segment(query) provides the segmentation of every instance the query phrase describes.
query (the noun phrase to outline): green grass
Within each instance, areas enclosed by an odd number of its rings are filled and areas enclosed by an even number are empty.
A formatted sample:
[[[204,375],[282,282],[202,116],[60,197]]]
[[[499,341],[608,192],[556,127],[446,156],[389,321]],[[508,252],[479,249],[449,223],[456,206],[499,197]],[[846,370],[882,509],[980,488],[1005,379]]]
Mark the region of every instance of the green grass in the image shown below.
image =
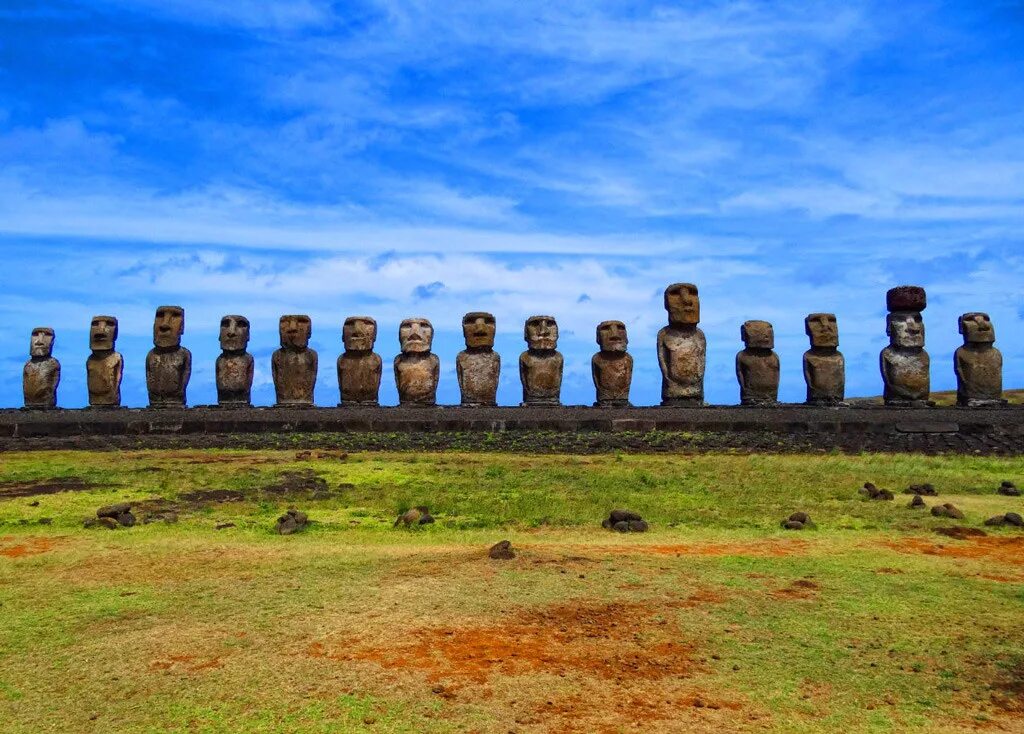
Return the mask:
[[[1024,479],[1021,459],[860,455],[531,456],[494,454],[359,454],[298,461],[294,452],[51,452],[3,454],[0,487],[64,477],[92,482],[91,490],[0,500],[0,717],[5,732],[363,732],[543,732],[690,731],[864,732],[1022,730],[1024,717],[1024,532],[999,529],[980,539],[952,540],[932,531],[951,522],[906,509],[907,495],[892,502],[866,502],[855,491],[866,479],[899,492],[909,484],[929,481],[977,527],[990,515],[1024,508],[1024,500],[994,494],[1001,479]],[[82,520],[103,503],[167,499],[201,489],[238,489],[246,499],[187,510],[176,524],[157,523],[114,531],[82,529]],[[287,472],[313,470],[333,491],[328,498],[278,497],[263,491]],[[646,535],[617,535],[600,529],[599,521],[613,506],[635,508],[654,524]],[[276,515],[295,503],[315,522],[301,535],[281,538],[270,531]],[[390,527],[401,508],[427,503],[438,523],[412,531]],[[798,508],[810,512],[819,529],[794,534],[778,528],[779,519]],[[507,536],[520,552],[511,563],[487,560],[486,546]]]

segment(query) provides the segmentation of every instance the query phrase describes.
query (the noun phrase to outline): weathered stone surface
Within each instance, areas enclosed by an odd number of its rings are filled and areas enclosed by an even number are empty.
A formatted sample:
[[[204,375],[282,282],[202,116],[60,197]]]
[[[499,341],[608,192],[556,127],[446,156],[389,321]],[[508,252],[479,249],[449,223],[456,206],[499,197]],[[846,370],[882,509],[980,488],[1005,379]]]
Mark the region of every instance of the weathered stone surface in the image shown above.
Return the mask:
[[[524,329],[524,338],[529,348],[521,354],[519,361],[520,376],[523,389],[523,406],[560,406],[560,393],[563,369],[563,356],[557,351],[558,327],[554,317],[538,315],[527,319]]]
[[[408,527],[434,523],[434,519],[430,513],[428,506],[416,506],[400,514],[394,523],[394,527],[403,526]]]
[[[633,357],[627,353],[628,338],[625,323],[613,320],[600,323],[596,329],[596,340],[601,350],[592,357],[592,376],[596,392],[596,406],[607,407],[630,406],[629,397],[633,367]]]
[[[1002,526],[1006,524],[1005,515],[998,515],[989,518],[985,520],[983,524],[990,527],[997,527]]]
[[[1003,481],[997,491],[998,494],[1005,496],[1012,496],[1016,497],[1021,495],[1020,489],[1016,487],[1014,483],[1009,481]]]
[[[778,402],[778,391],[780,376],[780,365],[778,356],[774,352],[774,334],[772,325],[765,321],[752,320],[744,323],[741,328],[741,337],[747,347],[736,355],[736,373],[740,388],[740,397],[742,405],[772,405]]]
[[[994,328],[988,314],[976,312],[962,314],[958,320],[959,331],[963,336],[964,344],[955,351],[954,366],[957,382],[957,405],[971,407],[986,407],[1006,405],[1007,401],[1002,398],[1002,375],[1003,361],[1001,352],[993,346],[995,339]]]
[[[457,354],[456,369],[461,397],[461,404],[467,406],[496,406],[496,395],[500,374],[500,357],[493,349],[496,331],[496,321],[492,314],[484,312],[471,312],[464,315],[462,323],[466,349]]]
[[[793,530],[801,530],[804,528],[804,524],[798,521],[792,520],[784,520],[781,525],[784,529]]]
[[[816,526],[807,513],[802,511],[798,511],[793,513],[787,518],[783,520],[780,524],[782,528],[792,530],[815,529]]]
[[[927,507],[925,503],[922,496],[918,495],[914,495],[908,507],[914,509],[923,508]]]
[[[911,485],[905,490],[905,494],[911,494],[925,496],[938,496],[938,493],[935,487],[930,483],[926,483],[924,484],[916,485]]]
[[[289,535],[302,530],[308,525],[308,518],[306,513],[300,511],[295,508],[289,508],[286,513],[279,517],[275,525],[275,531],[282,535]]]
[[[659,331],[657,339],[658,360],[662,375],[662,406],[683,406],[702,405],[704,400],[704,379],[706,364],[706,338],[697,325],[700,319],[700,304],[697,286],[689,283],[677,283],[667,287],[664,294],[664,306],[668,314],[668,325]]]
[[[105,408],[119,407],[121,403],[121,386],[123,374],[123,357],[114,350],[118,333],[118,320],[112,316],[99,315],[93,317],[90,327],[90,346],[91,354],[86,361],[88,395],[90,407]]]
[[[308,347],[311,334],[311,318],[307,315],[285,315],[280,318],[279,325],[280,348],[272,354],[272,372],[275,389],[277,406],[312,407],[314,399],[314,391],[318,369],[318,353]]]
[[[32,332],[30,342],[30,359],[25,363],[23,371],[23,386],[24,404],[26,408],[41,409],[56,408],[56,394],[60,379],[60,363],[52,355],[55,332],[51,327],[35,327]]]
[[[890,290],[887,294],[887,302],[890,312],[887,316],[886,331],[891,343],[880,353],[880,367],[884,384],[884,400],[887,405],[904,407],[926,405],[930,394],[930,358],[925,349],[925,330],[921,312],[926,304],[924,290],[916,286],[902,286]]]
[[[610,524],[614,524],[623,521],[629,522],[641,520],[642,518],[640,514],[627,510],[617,509],[611,511],[609,517]]]
[[[944,517],[961,520],[965,517],[963,513],[951,503],[946,503],[932,507],[931,512],[932,515],[938,517]]]
[[[504,540],[495,544],[489,549],[488,554],[491,559],[500,560],[510,560],[515,558],[515,553],[509,540]]]
[[[1006,523],[1012,525],[1016,527],[1020,527],[1024,526],[1024,518],[1019,514],[1015,512],[1009,512],[1004,515],[1004,519]]]
[[[184,407],[186,403],[186,392],[191,373],[191,352],[180,345],[185,326],[185,310],[178,306],[161,306],[156,311],[153,330],[154,347],[148,354],[146,360],[146,375],[150,408],[161,408]]]
[[[845,395],[845,359],[837,347],[839,343],[837,320],[833,313],[814,313],[805,317],[805,332],[810,339],[811,348],[803,354],[803,372],[807,390],[806,403],[816,405],[842,405]]]
[[[382,358],[373,352],[378,330],[376,320],[367,316],[352,316],[345,319],[342,333],[345,351],[337,360],[337,369],[341,405],[378,405],[382,370]]]
[[[95,512],[98,518],[107,517],[116,518],[121,515],[130,511],[131,507],[130,503],[117,503],[101,507]]]
[[[220,326],[220,343],[222,350],[216,361],[216,382],[219,406],[228,407],[244,407],[251,405],[251,390],[254,374],[254,357],[246,351],[250,336],[250,322],[242,315],[227,315],[222,318]]]
[[[440,372],[440,360],[431,350],[434,331],[431,322],[424,318],[410,318],[402,321],[399,330],[399,337],[401,352],[394,360],[394,372],[401,406],[432,406],[436,404],[436,394]]]
[[[649,529],[649,525],[646,520],[639,519],[641,520],[632,520],[628,522],[628,528],[629,532],[645,532]]]

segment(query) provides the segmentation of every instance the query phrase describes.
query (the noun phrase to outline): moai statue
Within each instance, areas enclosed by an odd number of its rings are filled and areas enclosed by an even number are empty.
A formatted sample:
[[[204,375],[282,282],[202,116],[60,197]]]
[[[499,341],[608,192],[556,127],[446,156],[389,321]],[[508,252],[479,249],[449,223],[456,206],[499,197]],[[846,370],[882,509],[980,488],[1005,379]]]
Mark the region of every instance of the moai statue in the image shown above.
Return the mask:
[[[555,319],[550,316],[532,316],[525,322],[524,337],[529,349],[521,354],[519,361],[520,376],[523,389],[523,406],[560,406],[560,392],[563,369],[563,356],[556,350],[558,337],[558,327]]]
[[[377,337],[377,323],[373,318],[366,316],[346,317],[343,328],[343,340],[345,351],[337,360],[337,368],[341,405],[377,405],[382,372],[382,358],[372,351]]]
[[[1002,398],[1002,354],[993,344],[995,340],[994,328],[987,313],[971,312],[959,316],[959,331],[963,336],[965,344],[957,349],[954,356],[954,365],[957,382],[957,402],[959,406],[976,407],[1006,406],[1007,401]]]
[[[191,374],[191,352],[180,345],[185,326],[185,310],[178,306],[160,306],[156,312],[154,322],[154,347],[146,356],[146,376],[150,408],[180,408],[186,406],[186,390]]]
[[[592,376],[596,391],[596,407],[616,407],[629,406],[629,393],[632,379],[633,357],[626,352],[628,341],[626,327],[623,322],[614,320],[601,322],[596,329],[596,340],[601,350],[592,357]]]
[[[500,370],[500,357],[493,349],[496,331],[496,322],[493,314],[482,312],[471,312],[464,315],[462,323],[466,349],[457,355],[456,368],[461,396],[461,404],[465,406],[495,406]]]
[[[803,354],[803,371],[807,389],[806,402],[811,405],[836,406],[842,405],[845,395],[845,359],[838,349],[839,338],[836,316],[830,313],[812,313],[805,318],[805,331],[810,340],[810,349]]]
[[[38,327],[33,329],[30,341],[30,360],[24,365],[23,376],[24,407],[32,409],[51,409],[56,407],[56,394],[61,372],[60,363],[52,355],[55,333],[53,329],[48,327]]]
[[[276,395],[276,405],[280,407],[311,407],[314,403],[314,390],[318,369],[318,353],[308,347],[311,336],[311,318],[307,315],[285,315],[280,318],[279,323],[280,348],[272,354],[272,374]]]
[[[440,372],[440,361],[436,354],[431,353],[433,333],[433,328],[429,320],[422,318],[410,318],[400,322],[399,337],[401,352],[394,360],[394,372],[401,406],[432,406],[436,404],[436,394]]]
[[[774,335],[772,325],[767,321],[752,320],[744,323],[741,328],[741,337],[746,347],[736,355],[736,372],[740,387],[741,405],[773,405],[777,403],[780,377],[780,361],[774,350]]]
[[[254,374],[254,357],[246,351],[250,336],[250,322],[242,315],[227,315],[222,318],[220,325],[220,343],[223,353],[216,359],[216,380],[218,403],[221,407],[247,407],[251,405],[251,390]]]
[[[706,342],[704,334],[697,326],[700,319],[700,304],[697,286],[689,283],[675,283],[666,289],[664,295],[664,306],[668,313],[668,325],[659,331],[657,339],[658,358],[663,378],[662,385],[662,406],[704,405],[704,378],[706,362]]]
[[[91,353],[86,362],[89,405],[93,408],[116,408],[121,406],[121,395],[120,391],[123,374],[123,357],[114,350],[118,333],[118,321],[114,316],[93,316],[90,328],[90,347]]]
[[[916,286],[901,286],[888,290],[887,295],[887,310],[886,332],[891,344],[880,353],[880,367],[884,384],[884,400],[886,405],[907,407],[928,405],[930,390],[930,358],[925,349],[925,330],[921,312],[926,308],[926,294],[923,288]]]

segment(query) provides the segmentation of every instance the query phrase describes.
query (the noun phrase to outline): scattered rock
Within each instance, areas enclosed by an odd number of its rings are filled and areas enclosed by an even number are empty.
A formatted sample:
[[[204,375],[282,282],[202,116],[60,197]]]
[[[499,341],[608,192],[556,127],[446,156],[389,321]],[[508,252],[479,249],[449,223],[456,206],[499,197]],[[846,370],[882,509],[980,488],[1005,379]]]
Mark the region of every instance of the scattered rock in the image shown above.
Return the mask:
[[[939,505],[932,507],[931,512],[932,515],[938,517],[945,517],[953,519],[962,520],[965,518],[963,513],[951,503],[944,503],[943,505]]]
[[[1020,496],[1021,492],[1013,482],[1004,480],[997,491],[998,494],[1005,496]]]
[[[894,499],[894,495],[890,490],[877,488],[872,482],[866,482],[859,492],[868,499],[877,500],[889,501]]]
[[[811,529],[816,527],[808,513],[800,511],[793,513],[781,522],[781,527],[785,529],[794,530]]]
[[[937,491],[933,485],[929,483],[917,485],[910,485],[904,494],[911,494],[921,496],[938,496]]]
[[[306,514],[294,508],[289,508],[285,514],[278,518],[275,528],[276,532],[282,535],[289,535],[304,529],[308,523],[308,518]]]
[[[619,532],[646,532],[649,528],[649,524],[637,513],[632,511],[621,509],[611,510],[608,518],[602,521],[602,528],[609,529]]]
[[[1024,518],[1019,514],[1015,512],[1005,513],[1004,518],[1006,523],[1012,525],[1016,527],[1024,527]]]
[[[84,520],[83,525],[84,528],[91,528],[96,527],[98,523],[97,518],[88,518]]]
[[[97,517],[102,518],[107,517],[116,519],[118,516],[130,511],[131,507],[130,503],[117,503],[110,505],[101,507],[96,512]]]
[[[102,517],[96,519],[95,526],[104,527],[108,529],[113,530],[118,528],[118,523],[114,518],[110,517]]]
[[[44,517],[43,518],[39,518],[38,523],[42,525],[48,525],[52,524],[54,518]]]
[[[28,506],[33,507],[38,507],[40,503],[39,502],[37,499],[36,501],[30,502],[28,505]]]
[[[921,495],[914,495],[908,506],[908,507],[912,509],[925,508],[926,505]]]
[[[406,511],[398,516],[394,524],[394,527],[401,525],[408,527],[415,525],[420,525],[433,523],[435,519],[431,516],[427,506],[417,506]]]
[[[998,515],[990,518],[984,521],[984,526],[997,527],[1006,524],[1005,515]]]
[[[942,527],[934,529],[936,533],[942,535],[956,539],[965,539],[971,537],[982,537],[988,535],[983,531],[977,528],[963,527]]]
[[[235,523],[231,522],[220,523],[215,525],[215,529],[218,530],[226,529],[235,527]],[[281,520],[279,519],[278,523],[280,524]]]
[[[488,554],[491,559],[502,560],[509,560],[515,558],[515,553],[509,540],[503,540],[490,547]]]

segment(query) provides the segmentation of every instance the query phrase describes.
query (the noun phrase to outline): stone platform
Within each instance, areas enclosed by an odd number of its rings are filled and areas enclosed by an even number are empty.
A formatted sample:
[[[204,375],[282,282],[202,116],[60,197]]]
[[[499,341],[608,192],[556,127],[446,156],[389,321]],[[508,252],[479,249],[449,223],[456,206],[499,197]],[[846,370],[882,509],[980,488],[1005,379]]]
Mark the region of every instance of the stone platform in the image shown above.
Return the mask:
[[[449,406],[432,408],[380,407],[220,409],[212,406],[183,409],[53,410],[0,410],[0,449],[225,446],[261,448],[308,446],[405,450],[454,448],[538,451],[659,451],[678,450],[817,451],[905,451],[1004,454],[1024,454],[1024,405],[996,409],[855,407],[825,408],[794,405],[767,408],[737,406],[596,408],[584,406],[467,408]]]

